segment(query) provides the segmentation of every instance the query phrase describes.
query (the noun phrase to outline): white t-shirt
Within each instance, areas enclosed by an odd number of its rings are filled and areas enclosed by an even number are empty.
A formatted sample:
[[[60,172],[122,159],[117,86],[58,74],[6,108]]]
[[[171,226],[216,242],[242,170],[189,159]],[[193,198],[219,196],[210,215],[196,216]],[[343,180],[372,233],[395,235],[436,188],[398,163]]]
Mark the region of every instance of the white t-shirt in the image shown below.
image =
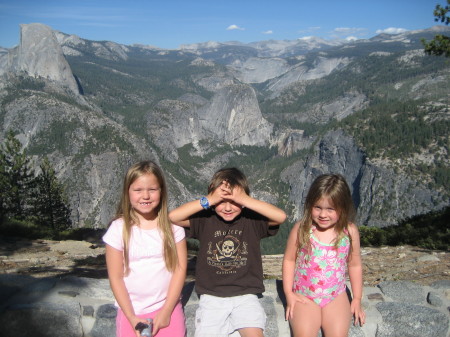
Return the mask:
[[[135,313],[139,315],[155,311],[162,307],[166,299],[172,273],[167,270],[163,256],[163,244],[162,237],[158,229],[144,230],[137,226],[132,226],[129,248],[129,263],[130,273],[124,279],[125,285],[128,291]],[[123,240],[122,235],[123,219],[114,220],[103,237],[105,243],[118,250],[123,251]],[[172,225],[175,241],[177,243],[184,239],[185,235],[184,229],[178,226]]]

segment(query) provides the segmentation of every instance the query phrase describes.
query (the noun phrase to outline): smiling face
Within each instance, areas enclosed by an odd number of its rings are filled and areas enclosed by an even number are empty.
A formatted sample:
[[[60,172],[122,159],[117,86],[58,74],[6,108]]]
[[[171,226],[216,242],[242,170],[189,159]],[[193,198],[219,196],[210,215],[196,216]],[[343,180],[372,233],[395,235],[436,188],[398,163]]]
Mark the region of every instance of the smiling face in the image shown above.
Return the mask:
[[[241,214],[242,210],[241,206],[236,204],[233,202],[229,202],[223,201],[216,205],[215,208],[216,213],[224,220],[228,222],[228,221],[232,221],[236,218]]]
[[[339,215],[337,211],[329,198],[324,197],[320,199],[313,205],[311,213],[312,219],[318,228],[318,229],[325,230],[333,227],[337,223],[339,219]]]
[[[129,197],[131,205],[138,217],[148,220],[152,220],[156,218],[158,214],[158,207],[160,202],[161,192],[160,186],[158,181],[155,175],[150,173],[151,174],[145,174],[139,177],[130,185],[129,190]]]

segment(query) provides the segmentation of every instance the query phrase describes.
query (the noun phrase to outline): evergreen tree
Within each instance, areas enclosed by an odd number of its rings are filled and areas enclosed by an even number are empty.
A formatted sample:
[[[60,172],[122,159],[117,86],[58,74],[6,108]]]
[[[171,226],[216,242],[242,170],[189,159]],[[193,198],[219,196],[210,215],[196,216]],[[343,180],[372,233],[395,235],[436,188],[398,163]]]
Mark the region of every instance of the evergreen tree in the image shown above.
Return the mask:
[[[34,185],[34,173],[31,167],[31,163],[25,152],[22,148],[21,144],[15,137],[13,131],[8,131],[4,143],[1,147],[0,174],[1,204],[2,218],[9,217],[7,218],[25,219],[29,213],[29,202]]]
[[[6,205],[4,201],[6,199],[6,195],[8,188],[9,184],[8,183],[8,178],[6,168],[6,159],[4,154],[3,151],[0,151],[0,224],[2,224],[6,216]]]
[[[437,34],[430,42],[426,42],[423,38],[422,42],[424,46],[426,53],[430,55],[435,55],[439,56],[441,55],[445,55],[445,57],[450,57],[450,37],[441,34]],[[437,5],[433,13],[435,17],[435,21],[443,23],[447,26],[450,22],[450,17],[448,14],[450,10],[450,0],[447,0],[447,6],[443,6]]]
[[[47,157],[44,157],[40,165],[41,173],[36,178],[37,193],[34,198],[35,211],[39,224],[50,228],[55,235],[60,231],[71,227],[70,215],[71,211],[67,204],[67,200],[63,186],[58,180],[54,170]]]

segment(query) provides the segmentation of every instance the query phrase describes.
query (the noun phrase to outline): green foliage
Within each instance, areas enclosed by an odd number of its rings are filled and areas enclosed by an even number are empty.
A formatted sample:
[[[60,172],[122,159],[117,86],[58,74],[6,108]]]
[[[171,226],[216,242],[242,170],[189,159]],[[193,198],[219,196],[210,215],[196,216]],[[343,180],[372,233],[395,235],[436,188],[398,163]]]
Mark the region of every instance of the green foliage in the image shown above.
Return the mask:
[[[444,35],[440,34],[436,35],[434,39],[429,42],[423,41],[424,46],[424,50],[427,54],[432,55],[440,56],[443,55],[446,57],[450,57],[450,39],[449,37]]]
[[[26,202],[31,196],[30,192],[34,186],[33,173],[31,167],[31,161],[22,148],[21,144],[15,137],[12,131],[8,131],[5,140],[0,149],[0,171],[1,175],[0,180],[1,204],[0,207],[1,211],[0,218],[14,217],[18,219],[25,219],[28,214],[30,214],[30,210]]]
[[[20,220],[15,218],[6,218],[1,225],[1,233],[5,236],[26,238],[31,240],[38,239],[51,239],[55,237],[48,227],[43,227],[33,222],[28,219],[24,220]]]
[[[37,223],[43,226],[47,226],[51,228],[52,232],[57,233],[63,230],[70,228],[71,224],[70,215],[71,212],[68,206],[67,198],[63,186],[57,179],[56,174],[47,157],[44,157],[40,166],[41,170],[40,174],[36,177],[37,190],[39,191],[34,198],[34,214]]]
[[[424,45],[424,49],[427,54],[439,56],[443,55],[446,57],[450,57],[450,37],[441,34],[437,34],[429,43],[424,39],[422,39],[422,44]],[[447,6],[436,5],[436,7],[433,13],[435,17],[435,21],[443,23],[447,26],[450,22],[450,16],[446,14],[450,11],[450,0],[447,0]]]
[[[22,90],[24,90],[43,91],[45,87],[45,85],[44,81],[32,77],[26,76],[18,76],[18,78],[10,83],[15,89]]]
[[[1,225],[2,235],[7,236],[24,238],[32,240],[38,239],[59,240],[73,240],[93,242],[99,242],[104,234],[106,229],[77,228],[64,230],[57,232],[53,231],[50,227],[42,226],[31,220],[26,220],[8,219]]]
[[[444,7],[438,4],[435,9],[433,13],[435,17],[435,21],[438,22],[445,23],[447,26],[450,22],[450,16],[447,15],[447,14],[450,10],[449,4],[450,6],[450,0],[446,0],[448,5]]]
[[[437,139],[445,139],[448,135],[448,131],[450,122],[445,120],[438,120],[431,122],[426,119],[428,115],[428,111],[419,108],[417,102],[413,101],[404,102],[398,101],[385,101],[373,106],[346,119],[343,124],[362,145],[369,157],[383,156],[396,158],[412,154],[427,146],[433,141]]]
[[[361,246],[374,246],[379,247],[386,244],[386,231],[381,228],[376,227],[360,226],[359,229],[361,242]]]
[[[391,246],[404,245],[410,245],[429,249],[449,251],[450,235],[450,206],[442,210],[414,217],[403,221],[397,225],[381,228],[362,226],[359,227],[362,246],[378,246],[387,245]]]
[[[57,237],[60,230],[70,227],[70,212],[62,186],[58,181],[54,171],[47,158],[42,161],[40,174],[36,176],[30,159],[22,148],[20,143],[15,137],[12,131],[8,131],[5,142],[0,149],[0,189],[1,195],[0,199],[1,221],[2,232],[19,235],[28,229],[31,235],[43,235],[47,237]],[[14,224],[20,224],[15,233]],[[40,226],[42,230],[37,231],[34,226]]]
[[[432,180],[432,185],[446,191],[450,191],[450,171],[443,158],[439,155],[440,149],[449,147],[448,132],[450,128],[450,121],[445,119],[429,117],[437,112],[437,108],[423,106],[425,102],[420,100],[408,101],[389,100],[385,101],[379,100],[376,104],[345,119],[339,125],[356,139],[357,143],[366,153],[369,158],[386,158],[407,159],[424,150],[435,152],[435,162],[432,166],[423,167],[416,163],[409,169],[417,172],[430,176]]]

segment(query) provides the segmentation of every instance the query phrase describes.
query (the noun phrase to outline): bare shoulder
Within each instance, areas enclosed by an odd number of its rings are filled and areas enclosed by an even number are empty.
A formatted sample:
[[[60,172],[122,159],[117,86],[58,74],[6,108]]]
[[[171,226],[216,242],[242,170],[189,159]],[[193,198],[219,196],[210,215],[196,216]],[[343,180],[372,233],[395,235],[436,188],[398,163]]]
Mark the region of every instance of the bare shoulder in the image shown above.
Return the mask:
[[[295,237],[295,241],[297,239],[300,226],[300,222],[296,222],[293,226],[289,233],[288,240],[293,240]]]
[[[300,220],[299,222],[298,220],[295,224],[294,222],[293,228],[292,226],[291,232],[296,233],[297,233],[301,224]]]
[[[350,234],[350,235],[354,236],[355,235],[359,235],[359,231],[357,225],[356,225],[353,223],[349,223],[348,226],[348,230]]]

